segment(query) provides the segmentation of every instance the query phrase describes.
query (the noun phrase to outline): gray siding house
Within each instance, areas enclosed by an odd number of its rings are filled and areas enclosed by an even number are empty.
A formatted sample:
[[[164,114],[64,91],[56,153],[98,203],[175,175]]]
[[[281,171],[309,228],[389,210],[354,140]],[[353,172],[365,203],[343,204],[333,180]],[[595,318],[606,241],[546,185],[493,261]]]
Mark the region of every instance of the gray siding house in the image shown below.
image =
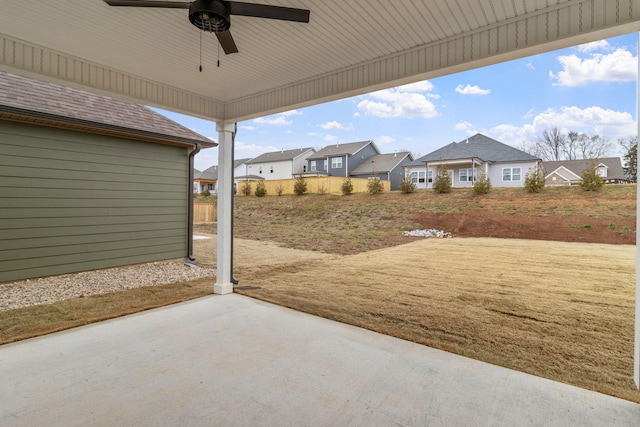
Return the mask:
[[[399,189],[400,183],[404,175],[404,166],[408,165],[413,159],[412,155],[408,151],[388,154],[379,154],[368,158],[350,174],[355,178],[377,178],[390,181],[390,187],[391,191]]]
[[[210,140],[144,107],[73,89],[0,72],[0,282],[28,278],[189,256],[191,251],[191,209],[193,157],[200,147],[216,146]]]
[[[323,175],[347,177],[367,159],[380,153],[373,141],[363,141],[343,144],[336,144],[324,147],[314,154],[307,158],[308,164],[306,175]]]
[[[542,163],[545,173],[546,185],[555,186],[573,185],[577,184],[581,181],[583,171],[588,167],[595,167],[596,172],[603,180],[606,184],[612,184],[631,183],[625,176],[620,157],[614,157],[612,158],[588,159],[556,161],[547,161]]]
[[[523,186],[526,173],[534,168],[541,162],[539,158],[481,134],[477,134],[462,141],[449,144],[422,157],[410,163],[405,168],[418,188],[431,188],[439,165],[446,165],[452,186],[460,188],[471,187],[478,176],[483,173],[487,175],[493,187],[514,187]]]

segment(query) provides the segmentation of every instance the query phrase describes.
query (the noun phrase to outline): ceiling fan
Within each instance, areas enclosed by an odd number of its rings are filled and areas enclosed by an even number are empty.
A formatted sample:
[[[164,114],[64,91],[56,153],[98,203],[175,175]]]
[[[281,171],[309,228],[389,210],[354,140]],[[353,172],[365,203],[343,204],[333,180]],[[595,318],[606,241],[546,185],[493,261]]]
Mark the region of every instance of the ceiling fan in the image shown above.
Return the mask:
[[[296,22],[309,23],[310,10],[268,5],[220,0],[196,0],[189,3],[174,1],[115,0],[104,0],[109,6],[144,7],[189,9],[189,19],[192,24],[203,31],[215,33],[220,44],[226,54],[237,53],[238,49],[229,30],[231,25],[230,15],[234,15],[273,19]]]

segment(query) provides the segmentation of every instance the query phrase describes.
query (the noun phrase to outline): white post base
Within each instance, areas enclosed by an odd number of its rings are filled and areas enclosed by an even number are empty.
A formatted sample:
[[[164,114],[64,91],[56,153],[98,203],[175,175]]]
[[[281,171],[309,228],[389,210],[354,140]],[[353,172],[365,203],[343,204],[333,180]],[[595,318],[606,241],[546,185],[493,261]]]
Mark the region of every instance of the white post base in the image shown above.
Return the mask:
[[[223,295],[231,293],[233,293],[233,285],[232,283],[222,284],[216,283],[213,290],[214,294]]]

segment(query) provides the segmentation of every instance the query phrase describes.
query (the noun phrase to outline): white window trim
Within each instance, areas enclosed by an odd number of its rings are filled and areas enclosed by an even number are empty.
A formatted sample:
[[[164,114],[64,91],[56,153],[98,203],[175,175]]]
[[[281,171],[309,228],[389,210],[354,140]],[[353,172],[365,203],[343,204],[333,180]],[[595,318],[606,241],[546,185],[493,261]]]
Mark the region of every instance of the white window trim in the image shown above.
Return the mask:
[[[464,168],[459,170],[459,182],[473,182],[475,178],[475,169],[471,168]],[[464,181],[462,178],[462,172],[465,171],[465,175],[466,179]]]
[[[342,157],[332,157],[331,160],[331,168],[334,169],[341,169],[343,166]],[[339,160],[339,166],[337,166],[338,162]]]
[[[310,170],[312,171],[316,171],[316,161],[314,160],[312,161],[310,161]]]
[[[520,167],[505,167],[507,168],[502,168],[502,182],[518,182],[522,181],[522,168]],[[505,172],[508,171],[508,179],[505,179]],[[518,174],[514,173],[514,170],[518,170]],[[519,177],[516,179],[513,177],[515,176]]]

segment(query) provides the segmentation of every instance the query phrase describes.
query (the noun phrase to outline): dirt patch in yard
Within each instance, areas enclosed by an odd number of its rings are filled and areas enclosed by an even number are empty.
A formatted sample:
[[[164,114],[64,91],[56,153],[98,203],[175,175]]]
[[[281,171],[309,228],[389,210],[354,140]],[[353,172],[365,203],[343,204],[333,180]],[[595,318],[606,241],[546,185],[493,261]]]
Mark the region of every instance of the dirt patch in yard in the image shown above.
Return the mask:
[[[635,244],[635,218],[595,218],[582,215],[562,216],[558,215],[550,216],[524,216],[504,214],[488,211],[476,210],[472,212],[454,213],[426,213],[417,215],[415,219],[420,226],[427,229],[434,228],[448,231],[459,237],[484,237],[511,238],[573,242],[619,244]]]

